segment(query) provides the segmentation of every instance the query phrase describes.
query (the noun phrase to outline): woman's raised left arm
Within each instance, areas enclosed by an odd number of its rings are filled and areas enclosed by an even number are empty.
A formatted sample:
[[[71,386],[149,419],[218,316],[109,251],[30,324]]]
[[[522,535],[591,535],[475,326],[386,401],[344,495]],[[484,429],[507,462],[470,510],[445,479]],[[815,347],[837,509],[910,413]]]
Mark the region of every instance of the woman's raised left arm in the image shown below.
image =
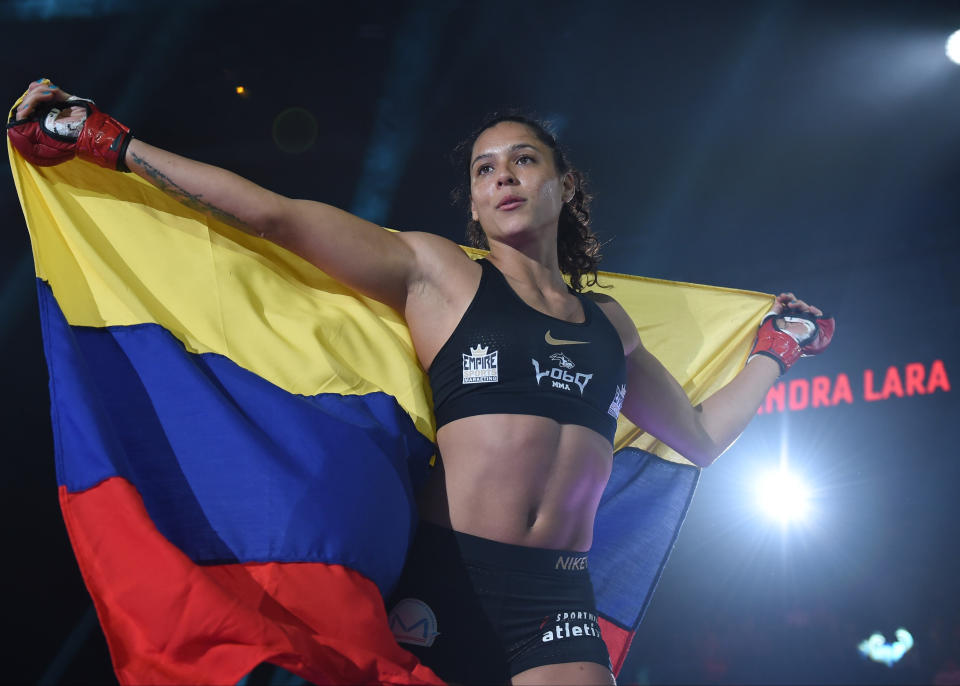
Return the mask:
[[[734,442],[753,417],[774,382],[801,355],[818,353],[824,349],[832,337],[834,326],[833,318],[826,318],[820,310],[796,299],[790,292],[778,296],[774,309],[761,326],[753,351],[745,367],[726,385],[696,407],[691,406],[684,390],[663,365],[638,340],[627,356],[627,392],[622,411],[628,419],[701,467],[708,466]]]

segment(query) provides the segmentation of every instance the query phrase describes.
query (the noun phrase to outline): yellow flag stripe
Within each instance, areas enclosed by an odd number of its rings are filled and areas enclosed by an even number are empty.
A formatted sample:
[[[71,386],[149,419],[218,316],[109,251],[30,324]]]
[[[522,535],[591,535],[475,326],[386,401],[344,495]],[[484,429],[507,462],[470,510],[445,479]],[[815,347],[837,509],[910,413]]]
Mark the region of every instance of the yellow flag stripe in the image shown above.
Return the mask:
[[[422,433],[433,440],[435,429],[427,380],[418,363],[406,325],[398,313],[343,286],[292,253],[190,210],[133,174],[117,174],[77,160],[54,167],[36,168],[14,153],[8,144],[12,170],[31,236],[37,276],[48,282],[70,325],[99,327],[155,323],[170,331],[193,353],[218,353],[291,393],[310,395],[321,393],[360,394],[382,391],[396,398]],[[730,380],[742,366],[760,319],[773,303],[772,295],[602,272],[601,283],[613,286],[603,291],[618,300],[635,321],[643,341],[683,386],[693,403],[699,402]],[[675,461],[687,461],[621,417],[614,448],[635,445]],[[466,248],[474,259],[484,253]]]

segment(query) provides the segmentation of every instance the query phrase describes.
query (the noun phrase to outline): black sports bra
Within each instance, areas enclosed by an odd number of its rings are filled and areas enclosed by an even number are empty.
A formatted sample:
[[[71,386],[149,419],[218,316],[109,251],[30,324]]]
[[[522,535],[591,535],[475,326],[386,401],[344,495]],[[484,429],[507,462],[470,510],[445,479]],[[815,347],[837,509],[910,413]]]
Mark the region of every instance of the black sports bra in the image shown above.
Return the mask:
[[[583,425],[603,435],[612,443],[626,388],[626,367],[622,343],[616,330],[596,303],[577,293],[585,314],[584,323],[572,323],[543,314],[526,304],[511,288],[503,275],[488,260],[480,260],[482,275],[477,292],[458,325],[435,357],[428,372],[431,385],[438,428],[456,419],[483,414],[523,414],[549,417],[560,423]]]

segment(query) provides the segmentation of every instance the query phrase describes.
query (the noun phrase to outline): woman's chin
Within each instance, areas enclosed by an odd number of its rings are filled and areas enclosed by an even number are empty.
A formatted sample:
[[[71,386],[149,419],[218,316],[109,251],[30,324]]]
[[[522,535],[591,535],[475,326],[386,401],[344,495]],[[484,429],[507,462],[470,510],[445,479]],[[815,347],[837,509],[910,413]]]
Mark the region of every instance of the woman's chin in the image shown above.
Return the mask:
[[[541,240],[544,236],[545,232],[537,227],[532,225],[528,222],[512,222],[502,223],[496,227],[495,231],[486,233],[489,240],[506,244],[516,247],[520,245],[524,245]]]

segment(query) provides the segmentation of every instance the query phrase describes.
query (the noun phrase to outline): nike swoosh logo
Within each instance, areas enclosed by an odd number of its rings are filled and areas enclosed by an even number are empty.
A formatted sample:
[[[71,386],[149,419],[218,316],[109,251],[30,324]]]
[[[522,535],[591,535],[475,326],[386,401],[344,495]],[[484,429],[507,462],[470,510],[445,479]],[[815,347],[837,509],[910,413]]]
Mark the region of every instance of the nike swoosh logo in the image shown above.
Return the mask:
[[[553,338],[549,330],[545,333],[545,340],[548,344],[553,345],[567,345],[586,344],[590,341],[582,341],[564,340]]]

